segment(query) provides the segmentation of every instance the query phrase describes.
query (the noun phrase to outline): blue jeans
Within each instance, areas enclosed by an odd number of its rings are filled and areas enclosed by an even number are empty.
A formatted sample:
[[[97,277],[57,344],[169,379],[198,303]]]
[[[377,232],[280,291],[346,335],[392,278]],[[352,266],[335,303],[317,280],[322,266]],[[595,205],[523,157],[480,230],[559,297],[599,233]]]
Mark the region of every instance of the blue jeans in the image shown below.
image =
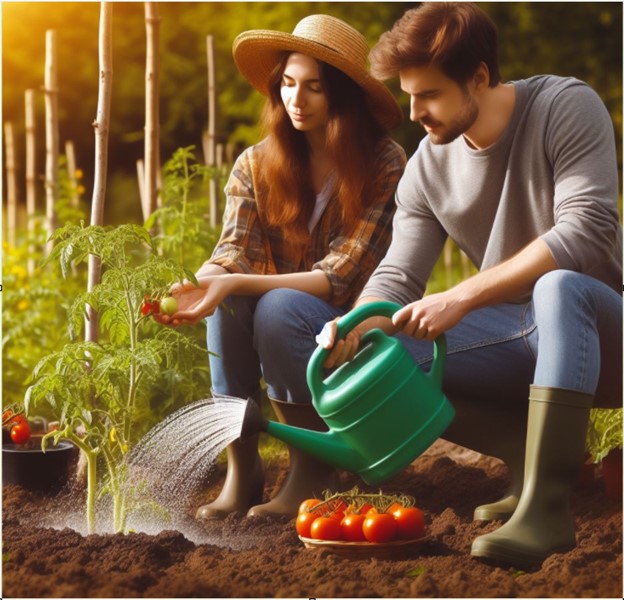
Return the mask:
[[[606,285],[588,276],[570,271],[558,270],[545,275],[536,282],[531,301],[525,304],[502,304],[473,311],[447,333],[447,355],[443,387],[449,397],[481,398],[487,400],[526,403],[530,385],[570,389],[596,395],[596,406],[620,406],[622,401],[622,297]],[[311,402],[306,380],[307,363],[316,346],[315,337],[326,323],[345,312],[315,297],[294,290],[276,289],[259,298],[231,297],[224,302],[231,311],[220,308],[208,320],[208,349],[221,357],[210,357],[213,388],[216,393],[247,397],[257,391],[260,378],[263,374],[271,397],[286,401]],[[427,370],[432,357],[432,343],[398,335],[414,359]]]
[[[337,308],[311,295],[291,289],[275,289],[258,298],[243,296],[229,296],[218,308],[212,316],[207,319],[207,349],[216,355],[209,356],[213,392],[242,398],[252,397],[258,391],[260,378],[264,377],[268,390],[269,397],[284,401],[307,403],[311,402],[311,395],[306,380],[307,363],[316,346],[315,337],[325,323],[345,313],[344,309]]]

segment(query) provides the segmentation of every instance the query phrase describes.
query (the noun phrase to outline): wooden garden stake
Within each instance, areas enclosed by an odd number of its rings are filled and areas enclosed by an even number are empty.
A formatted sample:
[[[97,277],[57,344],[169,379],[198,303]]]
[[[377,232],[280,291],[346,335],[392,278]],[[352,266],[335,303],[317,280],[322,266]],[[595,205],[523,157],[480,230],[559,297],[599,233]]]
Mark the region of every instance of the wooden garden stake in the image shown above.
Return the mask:
[[[56,221],[55,206],[58,193],[59,130],[58,109],[58,77],[57,54],[57,36],[55,30],[46,30],[46,51],[44,84],[45,102],[46,159],[45,177],[46,201],[46,217],[48,240],[58,225]],[[47,247],[48,254],[52,247],[52,242],[48,241]]]
[[[137,175],[138,182],[141,207],[144,222],[150,215],[149,207],[146,199],[145,192],[145,174],[144,161],[140,159],[136,161]]]
[[[93,124],[95,135],[95,156],[94,183],[92,199],[91,225],[103,225],[103,219],[107,179],[108,149],[108,142],[112,81],[113,72],[112,67],[112,16],[113,6],[112,2],[102,2],[100,13],[99,42],[99,77],[98,98],[96,118]],[[95,256],[90,254],[88,265],[88,291],[92,291],[101,280],[101,261]],[[98,325],[97,312],[91,307],[87,306],[86,341],[98,341]]]
[[[28,238],[30,241],[30,254],[34,253],[34,248],[33,244],[35,233],[36,193],[37,188],[36,181],[36,128],[35,124],[34,89],[29,89],[25,91],[25,126],[26,148],[25,178],[26,188],[26,213]],[[35,262],[34,258],[29,258],[27,268],[29,275],[33,275],[35,268]]]
[[[158,172],[160,167],[159,154],[159,58],[158,54],[159,44],[159,29],[160,19],[158,6],[157,2],[145,2],[146,45],[145,96],[145,129],[144,152],[144,169],[145,173],[144,186],[145,205],[142,207],[145,220],[156,209],[158,201]],[[146,205],[148,212],[146,216]]]
[[[215,67],[214,39],[212,35],[207,35],[207,59],[208,81],[208,125],[207,138],[204,145],[205,151],[205,158],[207,166],[216,167],[216,100]],[[210,192],[210,225],[212,228],[216,227],[217,221],[218,191],[217,177],[214,173],[210,179],[209,194]]]
[[[13,127],[12,122],[5,122],[4,126],[5,138],[6,165],[7,215],[7,238],[8,242],[12,247],[15,245],[17,225],[17,184]]]

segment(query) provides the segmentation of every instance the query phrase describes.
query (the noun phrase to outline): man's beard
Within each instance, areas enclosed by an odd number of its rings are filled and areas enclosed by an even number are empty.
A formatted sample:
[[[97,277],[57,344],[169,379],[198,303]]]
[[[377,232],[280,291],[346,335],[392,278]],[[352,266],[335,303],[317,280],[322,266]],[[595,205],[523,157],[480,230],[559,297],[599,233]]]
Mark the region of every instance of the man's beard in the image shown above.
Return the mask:
[[[477,103],[470,95],[466,94],[467,101],[463,108],[461,113],[447,126],[442,126],[438,132],[430,131],[428,134],[433,144],[440,145],[448,144],[470,129],[476,120],[479,114],[479,108]],[[439,125],[439,123],[426,120],[421,120],[421,124],[433,126]]]

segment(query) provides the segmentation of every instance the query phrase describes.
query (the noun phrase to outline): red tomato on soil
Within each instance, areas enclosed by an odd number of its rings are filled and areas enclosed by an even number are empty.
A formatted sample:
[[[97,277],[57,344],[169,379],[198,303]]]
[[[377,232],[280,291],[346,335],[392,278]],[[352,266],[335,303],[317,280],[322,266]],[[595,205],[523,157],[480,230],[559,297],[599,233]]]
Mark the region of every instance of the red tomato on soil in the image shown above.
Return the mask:
[[[369,542],[382,543],[391,541],[396,538],[397,530],[397,524],[393,515],[386,513],[373,514],[369,510],[363,525],[363,531],[366,538]]]
[[[421,510],[415,507],[402,507],[397,509],[392,513],[396,521],[399,537],[405,539],[416,539],[422,537],[424,534],[424,516]]]
[[[311,537],[310,529],[312,524],[319,516],[311,512],[303,512],[298,515],[296,522],[296,529],[297,533],[303,537]]]
[[[341,522],[341,527],[343,538],[347,541],[358,542],[366,540],[363,530],[363,524],[366,518],[366,516],[362,514],[347,514]]]
[[[310,535],[313,539],[322,540],[338,541],[342,540],[342,533],[340,521],[334,518],[328,517],[317,517],[313,522],[310,529]]]

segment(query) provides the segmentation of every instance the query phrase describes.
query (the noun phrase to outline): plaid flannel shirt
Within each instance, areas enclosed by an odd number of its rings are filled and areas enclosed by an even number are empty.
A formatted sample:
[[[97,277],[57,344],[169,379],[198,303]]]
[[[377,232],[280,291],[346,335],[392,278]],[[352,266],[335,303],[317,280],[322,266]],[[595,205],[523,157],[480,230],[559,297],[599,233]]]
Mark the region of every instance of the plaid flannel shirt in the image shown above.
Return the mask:
[[[310,242],[302,252],[297,253],[279,230],[267,228],[261,221],[257,207],[263,200],[257,183],[262,164],[262,142],[245,150],[236,161],[225,188],[226,200],[222,232],[209,263],[217,264],[231,272],[253,274],[277,274],[303,272],[319,269],[325,273],[332,286],[331,304],[348,307],[357,299],[364,285],[384,255],[390,243],[392,220],[395,209],[394,194],[406,162],[404,149],[388,137],[381,144],[376,170],[374,204],[363,210],[355,227],[347,233],[341,221],[326,207],[310,235]]]

